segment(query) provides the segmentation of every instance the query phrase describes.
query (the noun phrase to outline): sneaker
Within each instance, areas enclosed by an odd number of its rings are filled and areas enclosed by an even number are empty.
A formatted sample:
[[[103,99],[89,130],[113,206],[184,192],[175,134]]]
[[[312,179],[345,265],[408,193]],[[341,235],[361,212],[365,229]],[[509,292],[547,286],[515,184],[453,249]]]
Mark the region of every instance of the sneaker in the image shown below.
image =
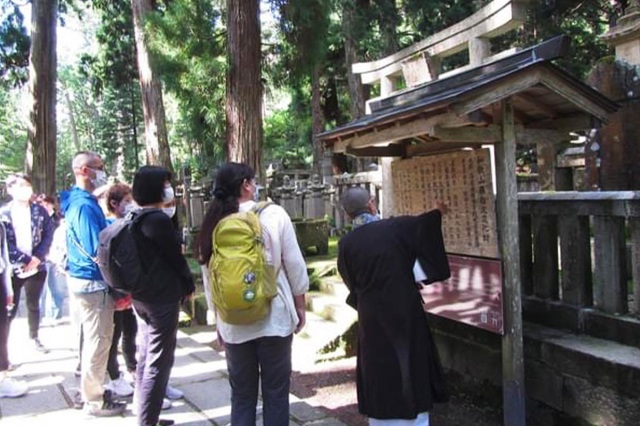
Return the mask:
[[[3,378],[5,379],[0,380],[0,398],[15,398],[20,397],[26,394],[29,389],[27,384],[23,382],[17,381],[7,377]]]
[[[103,400],[102,404],[98,405],[90,404],[89,403],[85,404],[85,411],[90,415],[96,417],[111,417],[121,415],[125,411],[126,407],[126,403],[114,401],[112,398],[112,394],[108,389],[104,393]]]
[[[175,421],[168,419],[159,419],[157,425],[155,426],[170,426],[174,425]]]
[[[119,379],[109,381],[109,383],[104,387],[109,390],[117,396],[123,397],[127,397],[133,395],[134,389],[124,378],[122,374],[117,378]]]
[[[72,399],[73,408],[78,410],[83,409],[84,405],[84,402],[80,391],[76,391]]]
[[[42,353],[47,353],[49,352],[45,347],[40,341],[39,338],[33,338],[32,340],[31,338],[32,345],[35,350]]]
[[[167,398],[163,398],[161,409],[164,410],[171,409],[172,407],[172,402],[168,399]],[[134,396],[134,400],[131,409],[132,414],[136,416],[138,415],[138,411],[137,409],[138,405],[135,399],[135,393]]]
[[[184,392],[180,390],[169,385],[167,385],[166,394],[165,396],[169,399],[172,400],[182,399],[184,396]]]
[[[172,408],[172,403],[169,399],[165,398],[163,398],[162,406],[161,408],[162,410],[166,410]]]

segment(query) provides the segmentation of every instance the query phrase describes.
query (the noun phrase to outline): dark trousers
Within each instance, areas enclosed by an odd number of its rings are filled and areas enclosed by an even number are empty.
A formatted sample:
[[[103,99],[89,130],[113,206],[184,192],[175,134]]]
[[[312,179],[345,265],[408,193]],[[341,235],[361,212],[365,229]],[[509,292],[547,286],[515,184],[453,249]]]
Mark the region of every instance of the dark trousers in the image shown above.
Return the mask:
[[[6,302],[7,296],[4,284],[4,280],[5,278],[4,273],[0,273],[0,372],[8,370],[9,366],[8,351],[8,336],[9,322]],[[8,274],[8,271],[4,272]]]
[[[44,286],[46,275],[46,271],[41,271],[36,274],[25,279],[21,279],[15,276],[12,279],[12,286],[14,294],[14,307],[9,313],[9,317],[10,321],[16,317],[22,289],[24,288],[28,313],[29,336],[32,340],[38,337],[38,333],[40,321],[40,297]]]
[[[118,343],[122,336],[122,350],[127,370],[131,372],[136,371],[136,347],[137,321],[133,309],[126,309],[114,312],[114,332],[108,360],[107,369],[109,376],[112,380],[116,380],[120,376],[120,371],[117,356]]]
[[[137,394],[136,399],[138,406],[138,425],[143,426],[157,425],[170,374],[174,361],[174,354],[176,346],[176,336],[178,323],[179,305],[178,301],[168,304],[150,304],[134,300],[133,304],[138,322],[137,346],[138,350],[135,391]]]
[[[285,337],[263,337],[240,344],[233,344],[225,343],[225,351],[231,389],[231,425],[236,426],[254,426],[256,422],[256,410],[259,378],[261,380],[263,407],[263,426],[289,426],[289,397],[291,368],[291,355],[292,335]]]

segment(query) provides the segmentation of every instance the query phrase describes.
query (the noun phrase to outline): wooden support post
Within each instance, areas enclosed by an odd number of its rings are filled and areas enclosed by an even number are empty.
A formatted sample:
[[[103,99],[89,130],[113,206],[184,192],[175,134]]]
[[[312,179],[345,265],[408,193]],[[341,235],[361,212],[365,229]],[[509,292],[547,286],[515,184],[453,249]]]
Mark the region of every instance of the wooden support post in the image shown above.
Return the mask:
[[[502,100],[502,141],[496,145],[497,203],[497,222],[503,274],[504,334],[502,341],[503,414],[503,421],[505,426],[525,426],[525,396],[521,293],[519,259],[518,199],[517,195],[515,151],[516,143],[513,106],[511,100]]]
[[[632,249],[631,253],[632,259],[632,272],[633,284],[634,304],[633,309],[636,314],[640,313],[640,219],[636,218],[629,218],[631,233],[631,239]]]
[[[589,216],[560,215],[558,219],[558,229],[560,238],[562,270],[562,300],[568,304],[580,307],[592,306],[593,296],[589,223]]]
[[[628,311],[626,275],[625,240],[625,221],[623,217],[603,216],[594,216],[595,269],[594,273],[595,301],[597,307],[608,313],[624,314]]]
[[[521,215],[519,218],[519,234],[520,256],[521,280],[521,290],[524,295],[533,295],[533,260],[532,225],[532,220],[531,215]]]
[[[557,220],[556,216],[546,215],[544,216],[533,216],[533,230],[534,260],[533,269],[535,272],[533,282],[534,294],[544,299],[550,299],[557,300],[559,297],[559,283],[558,260],[558,239]]]

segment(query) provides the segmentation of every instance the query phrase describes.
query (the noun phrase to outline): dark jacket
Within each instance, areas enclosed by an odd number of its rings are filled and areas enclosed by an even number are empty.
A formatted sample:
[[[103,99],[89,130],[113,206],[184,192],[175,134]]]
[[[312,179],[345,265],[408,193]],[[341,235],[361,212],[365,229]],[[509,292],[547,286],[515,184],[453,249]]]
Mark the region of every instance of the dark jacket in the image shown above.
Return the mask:
[[[67,229],[66,233],[67,265],[68,272],[71,277],[87,280],[103,280],[102,276],[94,259],[97,255],[97,251],[99,244],[99,232],[106,227],[106,220],[96,198],[89,192],[78,187],[73,187],[72,189],[61,193],[60,198],[61,208],[64,215]]]
[[[358,338],[357,383],[359,411],[364,415],[379,419],[414,419],[419,413],[431,410],[433,403],[447,400],[447,393],[437,353],[429,328],[419,292],[413,276],[413,265],[417,258],[431,282],[446,279],[450,274],[440,227],[441,215],[438,210],[414,217],[406,216],[377,221],[357,228],[342,238],[339,244],[338,269],[350,292],[347,302],[358,311]]]
[[[132,299],[147,303],[169,303],[180,300],[183,296],[193,293],[195,289],[193,278],[186,260],[182,254],[180,233],[176,230],[170,218],[159,209],[153,209],[154,211],[141,218],[134,228],[134,235],[136,239],[137,247],[143,267],[146,272],[144,281],[139,283],[132,293]]]
[[[31,227],[32,255],[21,252],[17,247],[15,230],[12,224],[11,211],[11,202],[8,205],[4,206],[0,212],[0,220],[5,224],[10,263],[15,264],[25,264],[30,262],[33,256],[37,257],[42,262],[37,269],[44,271],[46,267],[45,260],[52,242],[55,225],[45,208],[35,203],[30,204]]]

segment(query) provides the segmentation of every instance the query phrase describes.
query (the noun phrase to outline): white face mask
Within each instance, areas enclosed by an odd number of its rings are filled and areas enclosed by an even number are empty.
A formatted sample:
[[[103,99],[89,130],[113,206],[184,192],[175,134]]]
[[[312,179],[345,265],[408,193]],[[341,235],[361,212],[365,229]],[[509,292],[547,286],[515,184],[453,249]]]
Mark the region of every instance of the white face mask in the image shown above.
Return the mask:
[[[137,210],[138,208],[138,207],[135,202],[130,202],[125,205],[123,211],[123,215],[125,216],[132,212]]]
[[[94,171],[96,176],[92,180],[92,184],[93,184],[95,188],[99,188],[107,184],[107,176],[106,172],[102,170],[92,169],[90,169]]]
[[[20,186],[12,189],[11,194],[12,198],[13,198],[17,201],[19,201],[26,202],[30,200],[33,194],[33,190],[32,187],[28,186]]]
[[[167,216],[171,218],[175,215],[176,211],[176,206],[171,206],[173,207],[165,207],[161,209]]]

